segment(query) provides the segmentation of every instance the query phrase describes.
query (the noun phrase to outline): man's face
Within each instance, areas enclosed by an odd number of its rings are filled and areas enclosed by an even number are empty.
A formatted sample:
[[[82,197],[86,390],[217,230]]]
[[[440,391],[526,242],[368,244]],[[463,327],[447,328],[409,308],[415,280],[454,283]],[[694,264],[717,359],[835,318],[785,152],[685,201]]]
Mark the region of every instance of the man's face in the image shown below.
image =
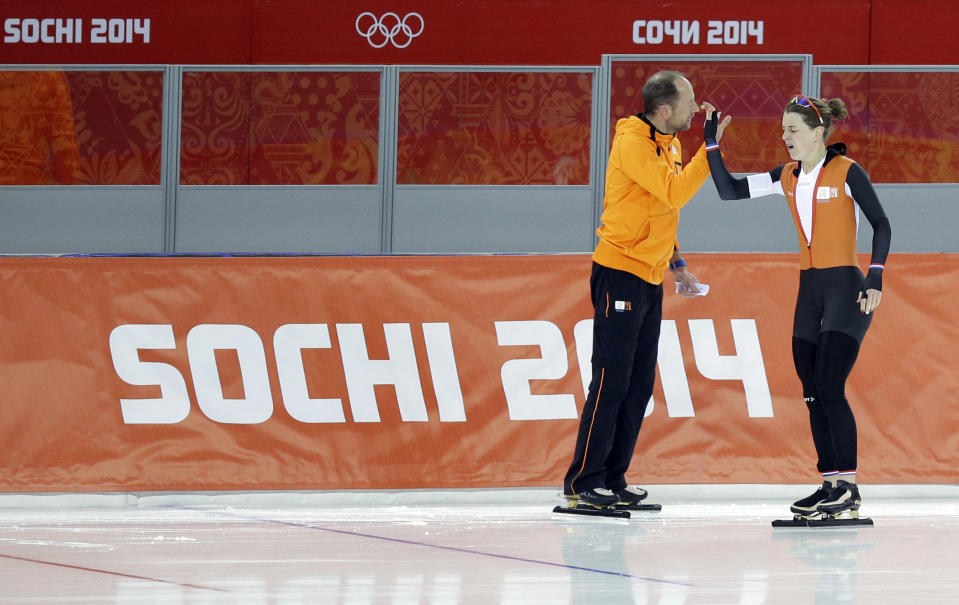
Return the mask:
[[[670,132],[686,131],[691,127],[691,123],[693,118],[700,108],[696,101],[692,85],[686,78],[680,78],[675,81],[678,92],[676,103],[671,109],[671,114],[666,121],[667,127]]]

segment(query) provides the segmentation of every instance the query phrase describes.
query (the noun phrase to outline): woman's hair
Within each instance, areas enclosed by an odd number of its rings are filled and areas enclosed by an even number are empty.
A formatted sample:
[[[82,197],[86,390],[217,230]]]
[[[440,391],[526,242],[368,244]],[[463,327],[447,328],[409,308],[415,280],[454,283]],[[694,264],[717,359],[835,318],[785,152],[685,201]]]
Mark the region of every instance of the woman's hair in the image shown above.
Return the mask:
[[[805,97],[800,95],[792,99],[787,105],[785,111],[798,114],[802,117],[803,121],[809,128],[824,127],[824,141],[828,138],[835,122],[841,121],[848,117],[849,113],[845,104],[841,99],[837,98],[826,100],[810,97]]]

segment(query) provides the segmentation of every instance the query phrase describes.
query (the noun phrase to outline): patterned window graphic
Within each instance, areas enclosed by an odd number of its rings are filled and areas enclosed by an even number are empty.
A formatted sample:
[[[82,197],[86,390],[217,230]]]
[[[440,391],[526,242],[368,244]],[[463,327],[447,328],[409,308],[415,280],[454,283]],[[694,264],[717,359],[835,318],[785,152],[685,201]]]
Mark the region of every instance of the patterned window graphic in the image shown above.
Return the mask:
[[[892,183],[959,183],[959,72],[822,72],[821,95],[827,98],[838,97],[844,100],[850,112],[849,120],[838,127],[832,139],[845,141],[849,147],[849,154],[867,170],[873,182]]]
[[[186,185],[364,185],[377,183],[379,132],[380,72],[324,72],[184,72],[183,84],[180,183]]]
[[[717,62],[696,61],[660,63],[653,61],[615,61],[612,66],[611,101],[611,138],[617,119],[643,111],[642,87],[649,76],[663,69],[673,69],[682,72],[692,83],[698,102],[708,101],[723,112],[733,116],[733,121],[723,141],[727,165],[732,172],[756,172],[768,170],[790,159],[782,142],[781,118],[786,102],[802,88],[802,65],[800,61],[780,62],[751,61]],[[679,135],[687,161],[702,143],[702,127],[704,114],[699,113],[690,130]]]
[[[0,185],[158,185],[160,181],[162,122],[163,74],[155,71],[0,71]]]
[[[589,169],[592,75],[583,73],[481,72],[404,72],[400,74],[398,125],[397,184],[478,185],[589,185]]]

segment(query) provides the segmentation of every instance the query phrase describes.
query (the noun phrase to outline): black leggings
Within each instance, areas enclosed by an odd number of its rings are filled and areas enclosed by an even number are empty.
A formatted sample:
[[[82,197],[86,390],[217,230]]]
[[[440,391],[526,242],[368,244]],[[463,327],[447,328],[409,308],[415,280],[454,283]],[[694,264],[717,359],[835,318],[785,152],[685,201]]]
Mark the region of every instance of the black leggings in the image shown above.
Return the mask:
[[[803,394],[808,408],[813,439],[818,457],[817,469],[823,473],[835,471],[843,472],[857,470],[857,430],[854,416],[845,394],[845,383],[858,355],[859,343],[845,333],[829,331],[821,333],[817,344],[798,337],[793,337],[793,355],[796,369],[803,386]]]
[[[799,292],[794,320],[793,357],[797,373],[802,383],[804,397],[809,410],[811,431],[818,457],[817,468],[821,473],[855,471],[857,467],[857,432],[855,418],[845,394],[845,384],[857,358],[861,342],[870,324],[872,316],[861,313],[856,298],[863,281],[863,275],[857,267],[835,267],[826,269],[809,269],[801,272]]]

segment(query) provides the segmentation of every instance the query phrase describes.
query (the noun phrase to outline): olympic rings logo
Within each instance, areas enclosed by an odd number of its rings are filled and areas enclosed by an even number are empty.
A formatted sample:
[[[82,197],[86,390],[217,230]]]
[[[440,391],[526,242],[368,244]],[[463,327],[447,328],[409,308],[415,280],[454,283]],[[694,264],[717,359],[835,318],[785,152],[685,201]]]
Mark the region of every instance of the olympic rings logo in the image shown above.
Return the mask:
[[[381,48],[391,42],[395,48],[404,48],[410,44],[412,40],[423,32],[425,25],[424,20],[420,14],[413,12],[406,15],[401,19],[398,14],[391,12],[384,13],[380,18],[370,12],[363,12],[356,19],[355,26],[357,33],[366,39],[375,48]]]

